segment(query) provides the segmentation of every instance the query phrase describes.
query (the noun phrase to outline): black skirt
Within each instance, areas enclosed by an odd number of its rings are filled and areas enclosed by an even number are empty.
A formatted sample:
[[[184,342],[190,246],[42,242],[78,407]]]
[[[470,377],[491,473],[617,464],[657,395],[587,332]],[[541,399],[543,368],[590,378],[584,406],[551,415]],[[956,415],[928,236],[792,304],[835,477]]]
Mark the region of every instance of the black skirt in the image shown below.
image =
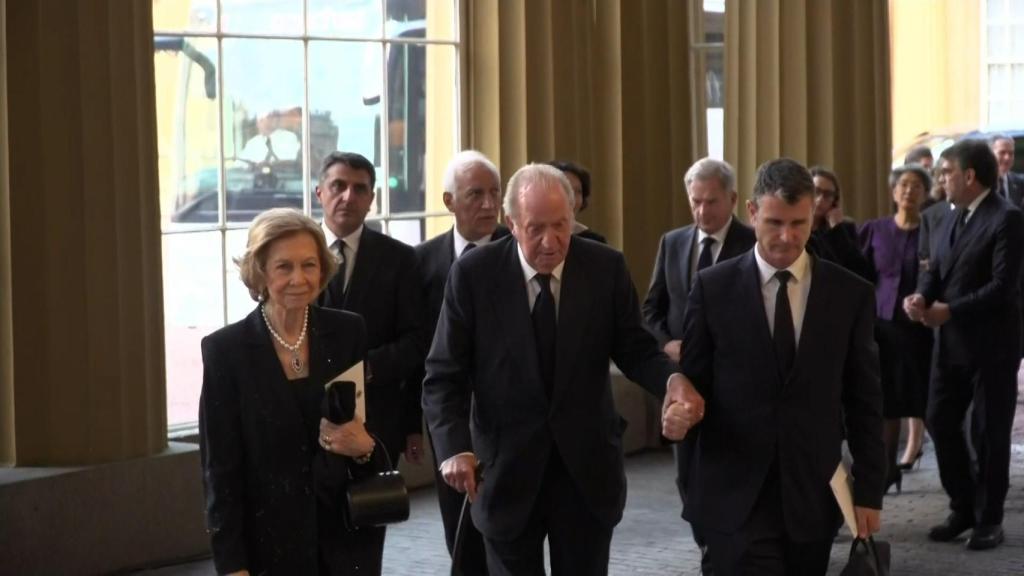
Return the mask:
[[[903,313],[898,313],[893,320],[876,319],[875,333],[879,351],[881,384],[883,392],[883,416],[888,419],[907,417],[924,418],[927,402],[933,338],[932,329],[910,321]]]

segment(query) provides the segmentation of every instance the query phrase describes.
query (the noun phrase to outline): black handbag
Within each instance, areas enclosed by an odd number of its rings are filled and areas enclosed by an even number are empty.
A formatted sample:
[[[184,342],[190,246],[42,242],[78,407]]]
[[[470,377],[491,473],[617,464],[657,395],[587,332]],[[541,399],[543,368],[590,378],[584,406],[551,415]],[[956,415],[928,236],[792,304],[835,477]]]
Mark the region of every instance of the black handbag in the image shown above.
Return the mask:
[[[375,435],[371,434],[376,442],[376,447],[369,462],[364,465],[355,464],[352,460],[338,455],[321,452],[315,463],[319,499],[330,509],[339,509],[349,530],[407,521],[410,511],[409,497],[404,480],[399,471],[393,469],[392,462],[385,446]],[[328,387],[321,407],[323,416],[333,423],[341,424],[352,420],[355,409],[355,383],[344,381],[334,383]]]
[[[370,473],[362,475],[350,468],[350,479],[347,487],[346,502],[346,519],[351,527],[363,527],[380,526],[407,521],[410,513],[410,504],[406,485],[400,471],[393,469],[390,457],[382,442],[374,436],[377,446],[371,458],[372,467]],[[386,466],[384,470],[379,470],[379,463],[383,460]],[[377,454],[383,454],[383,458],[379,458]]]
[[[888,576],[891,556],[891,550],[888,542],[880,541],[876,542],[870,535],[867,539],[853,538],[849,559],[840,576]]]

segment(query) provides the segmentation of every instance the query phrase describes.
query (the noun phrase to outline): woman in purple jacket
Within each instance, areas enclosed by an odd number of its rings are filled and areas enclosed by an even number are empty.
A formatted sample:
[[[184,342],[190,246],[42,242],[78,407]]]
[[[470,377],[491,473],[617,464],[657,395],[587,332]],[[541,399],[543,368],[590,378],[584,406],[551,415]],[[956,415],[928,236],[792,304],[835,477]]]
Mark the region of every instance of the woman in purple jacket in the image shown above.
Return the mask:
[[[887,488],[895,483],[898,493],[901,489],[903,467],[897,464],[896,457],[900,433],[900,418],[909,418],[918,423],[916,435],[912,423],[907,452],[920,455],[924,415],[926,406],[933,334],[930,329],[909,319],[901,307],[902,299],[915,291],[919,272],[918,244],[920,209],[931,186],[931,180],[927,171],[918,165],[907,165],[893,169],[889,181],[896,212],[893,216],[864,222],[859,232],[860,247],[873,270],[876,295],[876,338],[879,348],[882,387],[884,396],[883,413],[886,419],[884,433],[889,469]]]

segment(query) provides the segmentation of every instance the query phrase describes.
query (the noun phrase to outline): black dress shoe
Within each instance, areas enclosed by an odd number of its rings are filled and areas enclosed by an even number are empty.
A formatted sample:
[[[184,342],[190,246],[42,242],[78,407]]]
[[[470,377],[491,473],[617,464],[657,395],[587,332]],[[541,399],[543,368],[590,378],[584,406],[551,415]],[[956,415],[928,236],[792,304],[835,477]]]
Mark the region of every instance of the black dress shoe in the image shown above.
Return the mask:
[[[1003,543],[1004,539],[1004,533],[1001,525],[978,525],[973,531],[967,542],[967,548],[974,550],[982,550],[991,549],[996,547]]]
[[[954,512],[949,515],[944,523],[932,527],[928,535],[929,539],[938,542],[946,542],[951,541],[967,530],[974,526],[974,522],[972,518]]]

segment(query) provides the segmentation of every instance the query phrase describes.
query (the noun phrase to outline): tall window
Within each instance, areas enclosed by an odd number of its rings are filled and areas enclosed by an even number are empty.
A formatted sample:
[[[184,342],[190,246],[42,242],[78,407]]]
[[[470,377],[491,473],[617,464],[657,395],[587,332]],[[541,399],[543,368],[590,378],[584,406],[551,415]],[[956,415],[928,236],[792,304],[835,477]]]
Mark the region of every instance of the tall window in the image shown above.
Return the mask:
[[[984,82],[987,86],[982,117],[987,125],[996,128],[1021,128],[1024,117],[1024,0],[988,0],[985,8],[984,29],[985,44],[984,51]]]
[[[698,132],[698,149],[700,153],[721,160],[724,154],[724,82],[725,78],[724,59],[725,0],[704,0],[690,3],[695,13],[691,15],[691,51],[694,75],[698,80],[695,96],[697,112],[695,122]]]
[[[153,0],[165,313],[168,415],[171,428],[195,422],[202,374],[200,339],[209,333],[248,314],[255,305],[239,279],[233,260],[244,252],[248,224],[258,213],[273,207],[293,207],[320,219],[321,211],[315,192],[321,159],[333,150],[358,152],[375,163],[377,174],[376,200],[367,224],[412,245],[451,225],[439,191],[444,164],[458,147],[458,45],[456,0]]]

